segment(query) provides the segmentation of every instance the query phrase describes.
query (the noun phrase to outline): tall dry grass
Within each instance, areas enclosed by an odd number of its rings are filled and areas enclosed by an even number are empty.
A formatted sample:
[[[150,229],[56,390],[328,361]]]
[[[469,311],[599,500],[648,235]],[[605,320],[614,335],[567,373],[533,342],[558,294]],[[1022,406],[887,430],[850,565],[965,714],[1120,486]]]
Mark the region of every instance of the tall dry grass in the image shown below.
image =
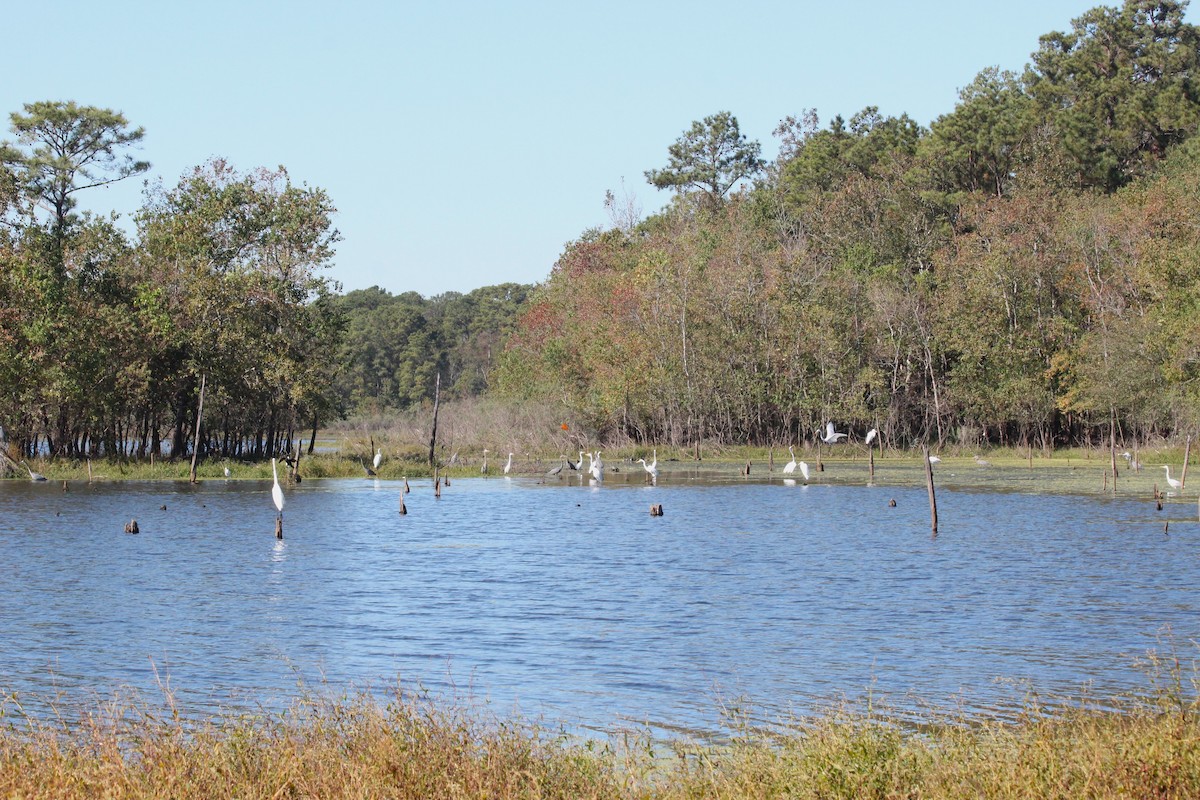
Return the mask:
[[[725,743],[654,742],[645,734],[612,734],[606,742],[584,742],[530,723],[496,720],[473,711],[399,695],[384,703],[372,696],[305,697],[283,713],[233,714],[192,722],[171,705],[165,711],[126,701],[39,718],[22,713],[10,696],[0,732],[0,797],[43,798],[372,798],[614,798],[680,800],[695,798],[1200,798],[1200,728],[1194,681],[1187,687],[1176,672],[1150,696],[1093,703],[1081,698],[1044,707],[1032,698],[1019,719],[1004,721],[968,719],[932,711],[919,725],[877,708],[837,708],[817,717],[794,720],[791,733],[742,727]]]

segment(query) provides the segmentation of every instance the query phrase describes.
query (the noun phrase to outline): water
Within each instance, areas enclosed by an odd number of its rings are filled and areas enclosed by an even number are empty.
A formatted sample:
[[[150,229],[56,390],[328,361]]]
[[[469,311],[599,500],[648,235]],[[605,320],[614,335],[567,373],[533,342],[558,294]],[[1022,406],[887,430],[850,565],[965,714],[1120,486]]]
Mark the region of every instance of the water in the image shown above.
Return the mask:
[[[124,686],[155,695],[166,684],[187,708],[285,706],[300,684],[387,690],[397,684],[587,731],[646,725],[657,731],[709,734],[723,729],[722,707],[741,706],[762,722],[821,710],[841,696],[886,695],[895,706],[960,703],[968,712],[1005,714],[1019,707],[1024,691],[1109,695],[1146,686],[1134,659],[1159,646],[1165,630],[1181,643],[1200,638],[1200,575],[1194,505],[1172,504],[1159,513],[1145,499],[939,489],[940,535],[931,537],[925,487],[851,485],[832,468],[813,485],[784,485],[781,481],[701,480],[667,472],[655,488],[615,474],[600,487],[523,478],[459,479],[435,499],[430,481],[411,481],[407,517],[397,514],[399,485],[393,481],[310,480],[286,491],[285,540],[274,539],[275,516],[267,482],[72,484],[0,483],[0,541],[5,579],[0,598],[0,690],[28,695],[106,696]],[[122,533],[129,518],[138,518],[140,535]],[[665,516],[650,517],[650,504],[662,503]]]

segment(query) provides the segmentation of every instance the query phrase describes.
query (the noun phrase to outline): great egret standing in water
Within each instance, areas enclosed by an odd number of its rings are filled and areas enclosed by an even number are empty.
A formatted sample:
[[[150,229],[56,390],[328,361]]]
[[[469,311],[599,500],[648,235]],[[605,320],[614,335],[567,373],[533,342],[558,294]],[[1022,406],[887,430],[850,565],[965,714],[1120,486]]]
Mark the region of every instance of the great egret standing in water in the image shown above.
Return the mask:
[[[590,471],[594,479],[598,481],[603,481],[604,471],[604,466],[601,457],[601,451],[597,450],[590,466]]]
[[[1166,472],[1166,482],[1172,489],[1179,490],[1182,486],[1182,482],[1179,480],[1171,478],[1169,465],[1164,465],[1163,467]]]
[[[36,482],[47,481],[46,477],[38,472],[34,472],[23,459],[20,463],[25,466],[30,476],[30,480]]]
[[[377,470],[379,468],[382,458],[382,453],[381,449],[377,449],[376,453],[373,460],[373,469]]]
[[[797,466],[797,461],[795,457],[793,446],[789,446],[788,448],[792,458],[783,468],[783,473],[790,474],[796,470]]]
[[[511,451],[508,455],[508,459],[503,471],[505,475],[509,474],[512,467],[512,459],[514,454]]]
[[[807,463],[801,460],[798,464],[799,469],[806,483],[809,479],[809,467]]]
[[[658,475],[656,449],[655,449],[652,463],[648,464],[643,457],[638,460],[642,465],[653,481],[656,481]]]
[[[278,512],[278,518],[282,521],[282,514],[284,506],[284,496],[278,480],[277,472],[276,459],[272,457],[273,485],[271,492],[273,502]]]

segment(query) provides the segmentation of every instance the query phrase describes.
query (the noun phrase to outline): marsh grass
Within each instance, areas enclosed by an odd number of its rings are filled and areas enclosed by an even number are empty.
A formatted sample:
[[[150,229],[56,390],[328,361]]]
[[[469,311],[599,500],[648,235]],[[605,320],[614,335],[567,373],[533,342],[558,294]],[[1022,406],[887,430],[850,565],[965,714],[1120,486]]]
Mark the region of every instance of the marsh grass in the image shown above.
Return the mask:
[[[435,702],[427,696],[305,695],[284,712],[233,713],[192,721],[172,701],[152,706],[128,698],[73,711],[58,707],[41,717],[26,713],[12,695],[4,702],[0,730],[0,796],[37,798],[378,798],[931,798],[994,797],[1067,798],[1194,798],[1200,796],[1200,729],[1194,666],[1187,678],[1177,658],[1150,656],[1151,690],[1145,695],[1094,702],[1086,698],[1060,699],[1048,704],[1031,694],[1017,717],[998,722],[927,708],[918,721],[871,701],[865,706],[840,706],[766,730],[730,717],[731,734],[720,742],[656,741],[644,732],[613,732],[606,741],[585,740],[533,723],[498,719],[470,706]]]

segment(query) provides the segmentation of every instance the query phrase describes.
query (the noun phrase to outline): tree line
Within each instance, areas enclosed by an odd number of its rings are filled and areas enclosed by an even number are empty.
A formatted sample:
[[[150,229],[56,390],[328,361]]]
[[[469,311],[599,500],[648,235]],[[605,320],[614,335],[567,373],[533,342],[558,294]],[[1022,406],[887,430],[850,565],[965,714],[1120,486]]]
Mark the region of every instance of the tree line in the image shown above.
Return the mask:
[[[494,389],[506,397],[558,402],[602,433],[681,445],[705,440],[783,444],[809,438],[824,421],[880,430],[888,442],[989,442],[1043,446],[1115,436],[1146,438],[1194,429],[1200,409],[1200,224],[1200,35],[1182,19],[1187,3],[1128,0],[1119,8],[1097,7],[1073,21],[1071,30],[1043,35],[1023,74],[987,68],[962,90],[955,108],[927,126],[871,108],[822,126],[810,109],[779,125],[780,156],[768,164],[728,111],[695,122],[668,151],[668,165],[645,173],[650,184],[676,192],[665,209],[642,220],[610,194],[614,226],[587,231],[564,251],[546,282],[532,295],[497,372]]]
[[[428,397],[438,370],[450,395],[478,393],[528,287],[507,284],[462,295],[450,292],[427,301],[412,292],[395,298],[377,289],[343,295],[326,273],[341,237],[333,223],[336,208],[325,190],[294,182],[284,168],[242,171],[218,157],[194,168],[171,187],[158,180],[147,187],[131,233],[116,218],[77,211],[79,192],[143,174],[150,166],[131,155],[145,133],[116,111],[69,102],[43,101],[11,115],[13,139],[0,144],[0,426],[4,440],[19,455],[146,457],[156,454],[264,458],[341,415],[405,406]]]

